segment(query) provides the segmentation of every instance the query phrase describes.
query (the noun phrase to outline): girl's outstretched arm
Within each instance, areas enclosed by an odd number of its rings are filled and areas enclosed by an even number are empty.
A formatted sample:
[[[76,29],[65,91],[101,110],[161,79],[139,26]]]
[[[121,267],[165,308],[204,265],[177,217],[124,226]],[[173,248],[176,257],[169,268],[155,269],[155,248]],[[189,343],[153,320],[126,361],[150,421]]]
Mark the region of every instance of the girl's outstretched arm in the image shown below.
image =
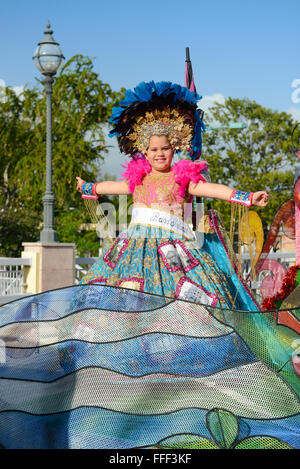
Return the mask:
[[[125,181],[106,181],[95,183],[95,193],[99,195],[126,195],[130,194],[130,193],[127,181],[123,180]],[[77,183],[77,188],[76,186],[77,191],[81,192],[81,187],[82,185],[85,181],[79,177],[76,177]]]
[[[227,186],[221,184],[209,183],[205,183],[201,182],[197,183],[190,182],[188,189],[189,194],[195,196],[202,197],[215,198],[227,201],[231,201],[236,202],[233,198],[235,190]],[[260,206],[263,207],[267,205],[268,201],[268,195],[266,191],[256,191],[258,192],[251,193],[252,205]]]

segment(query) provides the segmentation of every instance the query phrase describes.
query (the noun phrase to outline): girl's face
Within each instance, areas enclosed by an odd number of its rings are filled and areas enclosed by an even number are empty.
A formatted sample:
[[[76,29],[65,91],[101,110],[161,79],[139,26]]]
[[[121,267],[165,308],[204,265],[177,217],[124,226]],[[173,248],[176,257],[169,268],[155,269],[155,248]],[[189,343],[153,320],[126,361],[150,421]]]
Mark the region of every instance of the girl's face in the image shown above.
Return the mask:
[[[152,136],[150,139],[149,147],[146,153],[146,158],[149,162],[152,168],[152,171],[156,173],[166,172],[170,171],[171,164],[173,157],[174,152],[171,146],[167,137],[165,136]]]

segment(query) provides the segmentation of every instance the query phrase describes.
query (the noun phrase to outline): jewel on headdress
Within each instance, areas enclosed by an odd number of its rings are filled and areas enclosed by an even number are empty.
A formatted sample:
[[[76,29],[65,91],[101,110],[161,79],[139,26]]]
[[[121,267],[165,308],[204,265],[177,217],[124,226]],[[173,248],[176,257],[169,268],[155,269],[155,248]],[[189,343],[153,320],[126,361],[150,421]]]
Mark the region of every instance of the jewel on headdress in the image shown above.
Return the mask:
[[[167,136],[171,145],[174,150],[179,150],[184,151],[190,149],[190,145],[193,134],[193,126],[176,110],[171,110],[168,106],[161,111],[156,109],[152,112],[146,112],[145,116],[137,119],[136,123],[132,126],[133,132],[128,137],[132,142],[133,146],[138,149],[138,151],[145,154],[149,146],[150,138],[153,136]]]

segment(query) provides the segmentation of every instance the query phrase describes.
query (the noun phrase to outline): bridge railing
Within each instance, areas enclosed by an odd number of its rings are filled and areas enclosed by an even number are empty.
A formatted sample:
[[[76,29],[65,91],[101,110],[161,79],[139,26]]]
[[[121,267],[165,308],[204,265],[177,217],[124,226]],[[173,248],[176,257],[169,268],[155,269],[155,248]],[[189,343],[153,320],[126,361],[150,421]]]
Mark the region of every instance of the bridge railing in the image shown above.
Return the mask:
[[[0,305],[23,296],[25,295],[24,290],[25,286],[24,267],[30,267],[32,263],[31,258],[12,258],[0,257]]]
[[[22,294],[24,289],[24,271],[22,266],[31,266],[31,258],[6,258],[0,257],[0,296],[7,295],[15,295]]]
[[[75,259],[75,284],[79,284],[80,280],[84,277],[90,268],[95,262],[98,258],[96,257],[80,257]]]

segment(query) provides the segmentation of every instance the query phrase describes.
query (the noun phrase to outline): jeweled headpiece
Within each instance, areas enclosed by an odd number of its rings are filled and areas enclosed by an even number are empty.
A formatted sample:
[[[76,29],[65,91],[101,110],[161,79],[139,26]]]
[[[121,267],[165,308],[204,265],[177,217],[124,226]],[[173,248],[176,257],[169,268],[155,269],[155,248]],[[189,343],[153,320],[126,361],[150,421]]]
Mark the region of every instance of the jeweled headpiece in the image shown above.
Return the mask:
[[[197,109],[197,101],[202,98],[186,88],[169,82],[149,83],[139,84],[133,91],[127,90],[124,98],[118,107],[113,109],[113,114],[110,120],[114,127],[109,136],[116,135],[121,152],[134,157],[141,153],[145,153],[148,147],[151,136],[156,135],[166,135],[173,149],[179,152],[187,152],[192,160],[198,159],[201,153],[203,123]]]

